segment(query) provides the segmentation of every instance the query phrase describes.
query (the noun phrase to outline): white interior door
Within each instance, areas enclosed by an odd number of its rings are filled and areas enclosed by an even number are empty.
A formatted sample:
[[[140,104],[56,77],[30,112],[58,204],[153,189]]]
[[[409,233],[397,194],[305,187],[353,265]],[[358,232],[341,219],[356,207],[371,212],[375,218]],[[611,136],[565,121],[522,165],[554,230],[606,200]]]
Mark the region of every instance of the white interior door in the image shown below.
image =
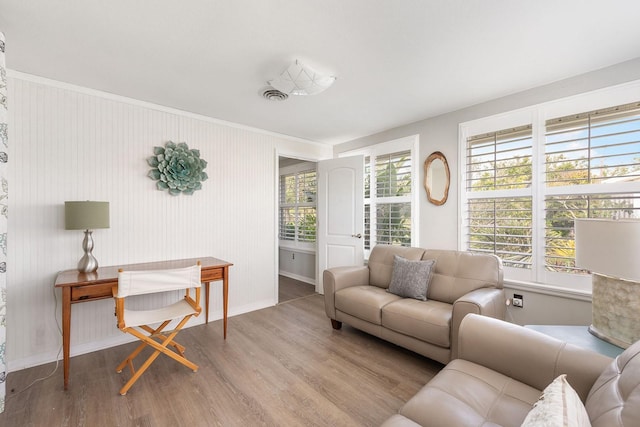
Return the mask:
[[[317,252],[318,256],[317,293],[323,293],[322,275],[325,269],[338,266],[355,265],[362,265],[364,261],[363,234],[364,223],[363,218],[363,180],[364,160],[363,156],[353,156],[322,161],[318,162],[317,175],[317,239],[318,245]]]

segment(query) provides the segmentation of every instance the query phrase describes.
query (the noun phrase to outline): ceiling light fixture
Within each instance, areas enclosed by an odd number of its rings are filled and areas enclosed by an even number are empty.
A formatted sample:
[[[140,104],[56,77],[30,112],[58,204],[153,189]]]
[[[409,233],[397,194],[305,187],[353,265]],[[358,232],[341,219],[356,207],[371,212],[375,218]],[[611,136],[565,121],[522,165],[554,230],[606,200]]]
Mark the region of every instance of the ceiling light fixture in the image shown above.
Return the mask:
[[[325,90],[333,84],[337,77],[323,75],[296,60],[293,64],[292,64],[277,77],[268,83],[276,89],[283,93],[291,95],[315,95]]]

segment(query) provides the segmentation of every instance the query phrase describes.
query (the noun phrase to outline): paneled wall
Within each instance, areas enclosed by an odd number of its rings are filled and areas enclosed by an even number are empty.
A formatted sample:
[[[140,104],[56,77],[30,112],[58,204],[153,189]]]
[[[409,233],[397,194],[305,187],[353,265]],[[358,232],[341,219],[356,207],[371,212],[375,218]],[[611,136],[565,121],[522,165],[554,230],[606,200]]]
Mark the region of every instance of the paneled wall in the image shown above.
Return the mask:
[[[277,303],[276,154],[281,151],[311,159],[330,158],[331,148],[262,131],[10,71],[9,86],[9,135],[12,151],[10,178],[12,194],[9,211],[8,330],[7,357],[10,371],[54,360],[62,341],[56,324],[60,322],[60,293],[52,291],[56,272],[74,267],[81,256],[82,231],[64,231],[64,200],[101,200],[110,202],[111,228],[94,232],[94,253],[101,265],[121,264],[203,256],[213,256],[231,261],[229,308],[231,316]],[[146,176],[149,169],[146,161],[155,147],[170,141],[187,143],[190,148],[197,148],[208,163],[206,170],[209,178],[194,195],[173,197],[155,189],[155,182]],[[72,306],[71,356],[123,342],[125,338],[115,327],[112,299]],[[212,283],[211,318],[221,318],[221,285]],[[231,318],[228,333],[233,334],[233,322]],[[202,315],[193,324],[203,323]]]

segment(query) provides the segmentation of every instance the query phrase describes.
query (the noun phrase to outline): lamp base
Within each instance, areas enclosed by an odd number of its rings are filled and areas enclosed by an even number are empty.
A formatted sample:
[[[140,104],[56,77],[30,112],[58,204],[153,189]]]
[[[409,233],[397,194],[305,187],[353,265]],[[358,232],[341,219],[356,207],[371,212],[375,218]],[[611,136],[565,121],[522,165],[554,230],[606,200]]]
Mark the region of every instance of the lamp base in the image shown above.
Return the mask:
[[[592,324],[588,330],[595,336],[619,347],[626,348],[636,341],[640,340],[640,283],[626,280],[613,278],[608,276],[592,273]]]
[[[84,255],[80,260],[77,267],[80,272],[84,273],[88,273],[95,272],[98,268],[98,263],[97,259],[93,256],[92,252],[94,244],[92,237],[92,231],[88,230],[85,230],[85,236],[83,241],[83,245]]]

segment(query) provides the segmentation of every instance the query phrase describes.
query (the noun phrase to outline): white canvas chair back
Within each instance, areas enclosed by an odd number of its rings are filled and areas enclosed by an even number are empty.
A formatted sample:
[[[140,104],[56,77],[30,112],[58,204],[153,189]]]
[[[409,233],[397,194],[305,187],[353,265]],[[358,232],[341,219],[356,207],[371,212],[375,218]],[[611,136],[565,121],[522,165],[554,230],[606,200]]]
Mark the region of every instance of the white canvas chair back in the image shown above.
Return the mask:
[[[190,267],[164,270],[144,271],[125,271],[119,272],[117,298],[124,298],[129,296],[154,293],[177,290],[200,287],[201,269],[201,265],[195,265]]]
[[[192,317],[200,315],[201,267],[199,260],[198,264],[190,267],[173,269],[149,271],[120,271],[118,277],[118,287],[113,290],[118,328],[123,332],[131,334],[142,341],[136,349],[115,369],[120,373],[125,366],[129,366],[132,376],[120,390],[120,395],[125,395],[129,389],[160,354],[164,354],[196,372],[199,367],[184,356],[185,347],[174,341],[176,335]],[[130,296],[165,292],[178,290],[185,290],[183,298],[178,301],[160,308],[149,310],[135,310],[127,309],[125,299]],[[147,346],[155,350],[137,370],[134,366],[133,361]],[[166,327],[174,321],[179,321],[172,331],[165,331]],[[194,298],[191,294],[191,288],[195,288]]]

